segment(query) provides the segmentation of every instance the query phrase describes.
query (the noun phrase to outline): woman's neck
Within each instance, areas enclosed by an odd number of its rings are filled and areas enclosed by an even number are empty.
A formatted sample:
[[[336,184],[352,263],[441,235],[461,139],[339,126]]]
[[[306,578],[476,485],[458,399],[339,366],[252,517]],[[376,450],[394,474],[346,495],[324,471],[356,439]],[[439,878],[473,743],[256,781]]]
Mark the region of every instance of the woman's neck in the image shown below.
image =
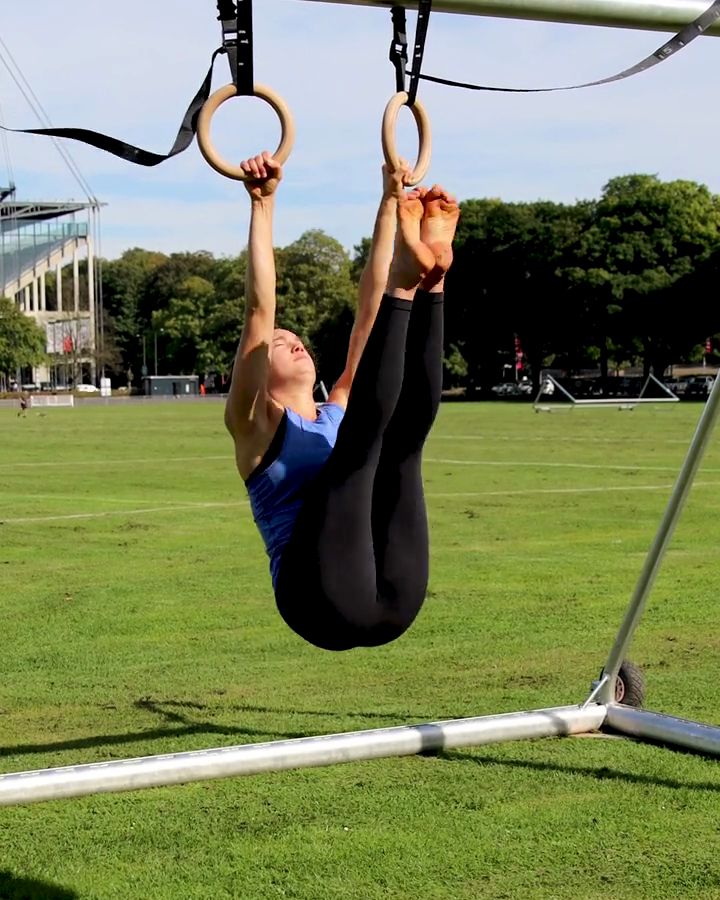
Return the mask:
[[[317,417],[317,408],[313,397],[312,390],[303,389],[299,389],[295,391],[289,390],[273,393],[273,399],[282,406],[289,408],[302,417],[309,420],[315,420]]]

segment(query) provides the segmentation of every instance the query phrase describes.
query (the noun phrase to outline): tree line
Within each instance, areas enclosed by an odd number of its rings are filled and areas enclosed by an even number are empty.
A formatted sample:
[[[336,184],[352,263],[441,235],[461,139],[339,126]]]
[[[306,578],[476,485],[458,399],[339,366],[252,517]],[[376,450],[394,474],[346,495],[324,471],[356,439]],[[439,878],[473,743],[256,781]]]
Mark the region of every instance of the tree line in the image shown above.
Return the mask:
[[[720,257],[720,198],[702,184],[683,180],[664,182],[652,175],[634,174],[611,179],[597,200],[563,204],[546,201],[510,203],[490,198],[464,201],[454,248],[455,261],[446,283],[445,385],[480,395],[518,365],[536,382],[544,366],[573,374],[592,367],[605,376],[623,366],[639,366],[660,376],[671,363],[700,361],[711,348],[713,363],[720,327],[720,309],[715,294]],[[220,385],[228,379],[243,320],[247,254],[217,258],[209,252],[163,254],[136,248],[102,265],[104,349],[97,360],[117,385],[131,381],[137,386],[144,373],[215,375]],[[341,372],[354,311],[357,283],[370,246],[365,237],[350,255],[336,239],[313,229],[277,252],[277,323],[299,334],[313,350],[321,379],[329,386]],[[2,336],[10,315],[7,307],[0,307],[0,372],[11,372],[23,340]],[[14,357],[2,349],[14,346]]]

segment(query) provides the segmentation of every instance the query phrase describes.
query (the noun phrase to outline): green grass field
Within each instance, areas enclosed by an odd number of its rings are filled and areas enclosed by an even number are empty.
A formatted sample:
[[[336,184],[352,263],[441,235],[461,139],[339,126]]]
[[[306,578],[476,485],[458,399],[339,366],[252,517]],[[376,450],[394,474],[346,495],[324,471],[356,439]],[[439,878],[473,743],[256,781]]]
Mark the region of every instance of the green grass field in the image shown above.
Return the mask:
[[[425,466],[433,561],[429,599],[415,626],[395,645],[337,655],[315,650],[289,632],[274,609],[262,544],[252,522],[218,403],[80,406],[17,418],[14,409],[0,409],[0,585],[2,592],[1,771],[12,771],[582,702],[606,658],[701,411],[699,405],[539,414],[524,405],[445,404],[427,447]],[[478,898],[720,898],[720,762],[608,736],[500,744],[421,758],[395,759],[0,809],[0,898],[69,898],[367,900],[468,900]],[[709,722],[718,721],[718,574],[720,567],[720,436],[714,436],[630,654],[647,674],[648,707]]]

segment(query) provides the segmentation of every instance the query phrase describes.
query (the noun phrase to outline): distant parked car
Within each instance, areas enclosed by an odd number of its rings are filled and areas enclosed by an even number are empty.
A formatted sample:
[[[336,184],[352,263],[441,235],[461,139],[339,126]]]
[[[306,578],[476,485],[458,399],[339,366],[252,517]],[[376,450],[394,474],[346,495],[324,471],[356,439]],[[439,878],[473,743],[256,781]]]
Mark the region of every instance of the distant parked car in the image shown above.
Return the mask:
[[[494,385],[491,389],[499,398],[517,397],[529,391],[524,384],[522,385],[512,382],[505,382]]]
[[[29,383],[25,383],[20,386],[22,391],[30,392],[39,391],[39,385],[35,383],[31,382]]]
[[[519,393],[517,385],[513,382],[505,382],[497,384],[492,387],[492,390],[496,395],[501,396],[515,395]]]
[[[82,393],[98,393],[99,389],[95,385],[82,383],[75,386],[74,391]]]
[[[711,376],[694,376],[688,378],[685,393],[685,398],[705,399],[709,394],[715,379]]]

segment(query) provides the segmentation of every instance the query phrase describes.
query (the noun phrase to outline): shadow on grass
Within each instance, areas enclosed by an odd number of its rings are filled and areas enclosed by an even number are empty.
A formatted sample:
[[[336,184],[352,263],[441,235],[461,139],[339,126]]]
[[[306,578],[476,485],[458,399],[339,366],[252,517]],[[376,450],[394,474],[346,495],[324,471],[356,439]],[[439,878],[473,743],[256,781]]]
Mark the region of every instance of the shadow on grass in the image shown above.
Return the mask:
[[[206,734],[212,734],[251,737],[261,737],[265,740],[298,738],[310,736],[309,732],[268,733],[264,731],[215,725],[208,723],[197,723],[186,727],[174,728],[165,728],[127,733],[122,735],[104,735],[40,744],[22,744],[10,747],[0,747],[0,758],[39,753],[44,753],[109,746],[115,746],[155,740]]]
[[[18,878],[7,871],[0,870],[0,900],[73,900],[80,896],[74,891],[42,881],[34,879]]]
[[[588,777],[596,780],[619,781],[634,784],[667,787],[673,789],[684,789],[688,788],[720,792],[720,784],[715,783],[684,781],[622,771],[605,767],[578,766],[518,759],[499,759],[451,750],[436,754],[437,758],[450,762],[456,761],[471,762],[480,765],[521,769],[534,771],[551,772]],[[716,760],[716,757],[707,756],[707,760]]]
[[[321,718],[364,719],[371,720],[375,719],[386,720],[394,724],[414,724],[437,720],[435,716],[425,716],[407,713],[368,711],[355,712],[345,711],[341,713],[336,710],[319,710],[293,709],[246,705],[231,705],[222,708],[253,714],[262,714],[308,716]],[[154,704],[158,712],[161,707],[171,708],[175,707],[205,710],[214,708],[208,705],[197,703],[193,701],[173,700],[140,700],[135,705]],[[443,718],[459,718],[447,715]]]
[[[193,701],[177,700],[157,700],[143,698],[135,702],[135,707],[158,716],[167,723],[166,727],[120,734],[102,735],[46,743],[26,744],[0,748],[0,758],[103,747],[110,747],[156,740],[187,737],[195,735],[223,735],[264,741],[284,739],[294,739],[314,736],[316,731],[291,731],[222,725],[206,721],[202,722],[194,721],[180,710],[192,712],[206,711],[214,708]],[[228,709],[247,713],[295,716],[324,716],[338,718],[380,718],[391,721],[395,724],[403,724],[402,718],[389,713],[339,713],[335,712],[280,709],[252,706],[233,706]],[[225,713],[229,707],[223,707]]]

